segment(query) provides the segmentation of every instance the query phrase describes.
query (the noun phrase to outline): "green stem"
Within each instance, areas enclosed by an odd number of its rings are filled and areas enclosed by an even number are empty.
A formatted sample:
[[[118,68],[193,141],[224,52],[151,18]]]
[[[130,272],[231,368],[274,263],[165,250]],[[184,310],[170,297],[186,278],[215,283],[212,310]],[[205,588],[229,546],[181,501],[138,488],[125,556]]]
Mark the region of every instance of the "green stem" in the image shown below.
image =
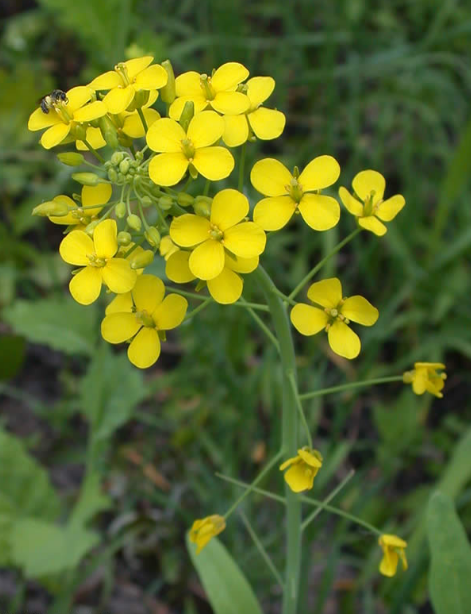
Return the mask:
[[[242,305],[244,305],[251,316],[265,334],[273,344],[279,353],[280,349],[279,344],[277,339],[266,325],[262,320],[255,312],[245,301],[242,297],[239,300]]]
[[[105,159],[93,148],[87,140],[84,140],[83,142],[91,153],[103,164],[105,163]]]
[[[348,243],[356,236],[361,232],[362,228],[358,228],[350,234],[342,241],[309,272],[301,281],[290,294],[288,298],[293,299],[299,292],[307,282],[311,280],[322,267],[327,263],[329,259],[337,253]]]
[[[351,470],[338,486],[323,500],[323,505],[319,507],[315,510],[303,521],[301,528],[303,532],[311,522],[325,509],[325,505],[329,504],[332,499],[342,490],[354,475],[356,471]]]
[[[294,306],[295,305],[297,304],[296,301],[291,298],[287,295],[286,295],[277,288],[276,287],[273,291],[276,295],[280,297],[283,301],[290,304]]]
[[[305,416],[300,398],[297,388],[296,382],[294,378],[294,374],[290,374],[289,378],[292,390],[296,403],[297,407],[305,432],[309,447],[311,449],[313,448],[313,444],[308,423]]]
[[[193,318],[195,315],[204,309],[211,303],[213,302],[212,298],[211,297],[207,297],[205,301],[201,303],[189,313],[188,313],[184,319],[184,322],[186,322]]]
[[[310,399],[331,394],[345,391],[357,388],[365,387],[373,385],[394,382],[403,382],[403,375],[398,376],[392,376],[361,381],[359,382],[354,382],[310,392],[299,395],[301,401]]]
[[[143,112],[141,108],[138,108],[137,110],[142,124],[146,134],[148,131],[148,126]]]
[[[254,278],[264,293],[270,310],[275,330],[279,343],[283,374],[282,433],[282,445],[283,453],[291,457],[296,455],[298,444],[297,436],[298,426],[298,415],[296,411],[296,400],[294,396],[290,376],[296,384],[296,368],[295,355],[290,324],[285,304],[278,295],[278,291],[270,277],[260,265],[253,274]],[[286,486],[287,514],[287,535],[284,590],[282,614],[296,614],[298,598],[301,555],[301,503],[298,497]]]
[[[261,542],[258,537],[244,513],[240,512],[241,518],[254,543],[265,562],[272,573],[275,579],[279,586],[283,589],[283,581],[271,558]]]
[[[244,181],[245,166],[246,156],[246,143],[244,143],[241,148],[239,167],[238,190],[243,193]]]

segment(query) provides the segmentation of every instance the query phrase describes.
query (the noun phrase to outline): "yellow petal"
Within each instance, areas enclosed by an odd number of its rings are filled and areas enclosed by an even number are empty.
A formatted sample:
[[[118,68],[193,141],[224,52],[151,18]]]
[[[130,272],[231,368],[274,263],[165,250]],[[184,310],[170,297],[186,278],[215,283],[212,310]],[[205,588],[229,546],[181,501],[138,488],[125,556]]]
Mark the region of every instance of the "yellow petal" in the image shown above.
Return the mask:
[[[91,146],[95,149],[99,149],[106,146],[107,144],[104,138],[100,129],[89,126],[86,132],[86,139]],[[83,141],[76,141],[76,146],[79,151],[88,151],[88,148]]]
[[[241,145],[247,141],[249,134],[249,128],[246,114],[242,114],[240,115],[226,115],[223,117],[224,123],[224,130],[222,138],[225,144],[229,147],[236,147]]]
[[[95,250],[93,241],[85,232],[78,230],[74,230],[65,236],[60,245],[59,250],[61,256],[64,261],[70,264],[80,266],[85,266],[89,264],[88,254],[89,255],[93,254]]]
[[[71,89],[66,93],[68,101],[66,107],[67,111],[73,115],[75,111],[84,105],[89,101],[91,97],[92,91],[88,86],[79,86]]]
[[[108,110],[112,114],[118,114],[126,110],[134,98],[135,90],[133,85],[130,85],[124,88],[118,87],[110,90],[103,100],[103,102]]]
[[[261,107],[253,112],[248,114],[248,119],[253,131],[257,137],[262,140],[271,140],[279,137],[283,132],[286,122],[286,117],[281,111]]]
[[[186,134],[182,127],[174,120],[167,118],[162,118],[156,122],[150,127],[146,137],[147,143],[152,150],[158,152],[182,152],[182,140],[186,138]]]
[[[105,311],[106,315],[110,315],[116,313],[131,313],[133,309],[133,303],[132,296],[131,292],[116,295],[114,299],[110,302]]]
[[[158,330],[170,330],[175,328],[181,324],[186,314],[188,303],[184,297],[176,294],[169,294],[152,314],[152,316]]]
[[[251,258],[260,255],[264,251],[266,243],[266,235],[262,228],[253,222],[244,222],[230,228],[224,232],[224,247],[237,256],[243,258]]]
[[[182,247],[193,247],[205,241],[209,238],[209,234],[211,230],[210,222],[205,218],[191,214],[184,214],[173,219],[170,228],[170,237],[176,244]]]
[[[145,311],[150,315],[154,312],[157,307],[162,303],[165,292],[165,288],[161,279],[152,275],[145,274],[138,278],[132,291],[132,296],[136,307],[138,311]]]
[[[296,204],[290,196],[280,196],[276,197],[262,199],[255,207],[253,216],[254,222],[266,231],[276,231],[284,227],[290,220],[296,209]]]
[[[377,217],[384,221],[388,222],[394,219],[399,212],[401,211],[405,204],[405,198],[401,195],[396,195],[381,203],[378,208],[376,213]]]
[[[293,177],[286,167],[282,163],[275,159],[271,158],[267,158],[257,162],[253,167],[251,173],[251,183],[257,191],[267,196],[279,196],[287,194],[287,189]]]
[[[302,462],[294,464],[288,469],[284,475],[285,480],[293,492],[301,492],[312,488],[315,475],[315,471]]]
[[[89,266],[87,266],[73,276],[69,284],[69,289],[72,296],[77,302],[84,305],[88,305],[94,302],[100,295],[102,284],[102,278],[101,269]]]
[[[339,195],[342,202],[348,211],[350,213],[355,216],[360,217],[363,215],[363,205],[352,195],[343,187],[339,187]]]
[[[340,218],[340,207],[335,198],[328,196],[306,193],[303,196],[298,208],[305,222],[313,229],[319,231],[324,231],[333,228],[338,222]]]
[[[123,343],[134,336],[142,326],[141,324],[133,313],[113,313],[106,316],[101,324],[101,333],[104,340],[113,344]]]
[[[200,83],[200,76],[198,72],[192,71],[188,71],[178,76],[175,81],[176,93],[177,97],[181,97],[184,96],[188,97],[195,96],[202,96],[202,89]]]
[[[276,84],[272,77],[255,77],[248,80],[247,85],[247,95],[251,104],[251,108],[255,108],[264,102],[272,93]]]
[[[395,548],[407,548],[407,542],[396,535],[392,534],[382,534],[379,540],[380,545],[385,544],[383,545],[389,546]]]
[[[208,107],[208,102],[201,91],[193,96],[182,96],[176,99],[171,105],[169,111],[169,115],[171,119],[178,121],[180,117],[186,102],[191,101],[194,103],[194,111],[196,116],[198,114]]]
[[[314,283],[309,287],[307,294],[308,298],[313,302],[330,309],[337,307],[342,298],[342,288],[339,279],[335,278],[330,278]]]
[[[153,56],[142,56],[144,57],[134,58],[125,62],[124,63],[127,73],[129,81],[133,82],[139,73],[143,71],[151,64],[153,60]]]
[[[344,323],[338,320],[336,320],[328,330],[328,339],[331,349],[337,354],[348,359],[352,359],[358,356],[360,352],[361,346],[360,340],[357,334],[348,326]]]
[[[298,452],[299,457],[307,464],[312,467],[318,469],[322,467],[322,457],[318,457],[311,452],[307,450],[303,449],[299,449]]]
[[[422,369],[417,369],[414,374],[412,385],[413,390],[415,394],[420,395],[424,394],[427,388],[428,375],[426,370]]]
[[[165,70],[160,64],[154,64],[143,70],[135,78],[134,82],[136,89],[149,90],[160,89],[166,85],[168,78],[167,72]]]
[[[52,108],[47,114],[43,112],[41,108],[38,108],[30,115],[28,123],[28,130],[32,131],[36,131],[44,129],[56,124],[60,124],[63,122],[58,115]]]
[[[383,557],[379,567],[380,573],[388,577],[392,577],[396,574],[399,558],[398,554],[393,550],[386,548],[383,552]]]
[[[374,233],[375,235],[379,236],[383,236],[387,231],[387,227],[374,216],[360,217],[358,221],[359,226]]]
[[[298,456],[285,460],[279,467],[279,471],[283,471],[288,467],[295,463],[298,463],[300,459],[299,458]]]
[[[80,222],[72,213],[71,210],[67,215],[63,216],[49,216],[49,220],[53,223],[63,225],[74,225]],[[68,206],[69,210],[76,209],[77,205],[71,198],[65,195],[59,195],[55,197],[54,196],[53,201],[60,203],[64,203]]]
[[[247,96],[240,92],[219,92],[210,103],[213,109],[224,115],[236,115],[247,112],[250,106],[250,102]]]
[[[211,208],[210,222],[218,227],[222,232],[237,224],[246,217],[249,211],[249,203],[245,195],[234,189],[225,189],[216,194],[213,200]]]
[[[229,62],[224,64],[216,70],[211,80],[211,83],[216,92],[234,89],[236,88],[238,84],[245,80],[249,76],[249,72],[247,68],[241,64],[236,62]]]
[[[215,301],[221,304],[231,304],[237,301],[242,294],[243,286],[243,280],[237,273],[225,266],[223,270],[215,279],[208,280],[207,284],[209,292]]]
[[[379,314],[378,310],[366,299],[364,297],[356,295],[346,299],[345,302],[340,309],[342,315],[346,316],[350,320],[366,326],[372,326],[377,321]]]
[[[112,184],[101,183],[96,186],[83,186],[81,194],[82,200],[82,205],[88,207],[103,205],[107,203],[111,197],[112,193]],[[87,209],[87,215],[90,214]]]
[[[239,257],[235,258],[226,251],[225,256],[225,268],[228,268],[238,273],[245,273],[245,274],[253,272],[258,266],[259,262],[259,257],[257,256],[250,258],[241,258]]]
[[[104,116],[107,112],[107,108],[105,104],[101,101],[94,101],[82,107],[74,112],[74,121],[81,122],[88,122],[99,118]]]
[[[191,254],[189,260],[190,269],[193,274],[200,279],[207,280],[217,277],[222,271],[224,267],[224,249],[221,243],[217,241],[209,239],[197,247]]]
[[[340,174],[340,167],[337,161],[331,156],[327,155],[323,155],[317,157],[307,165],[299,177],[299,183],[301,184],[304,191],[319,190],[327,187],[336,182]]]
[[[439,369],[444,369],[446,368],[445,364],[441,363],[420,362],[415,362],[414,364],[414,368],[423,368],[436,370]]]
[[[140,117],[137,111],[125,117],[122,129],[124,133],[132,138],[141,138],[145,136],[145,131]],[[154,109],[148,109],[142,109],[148,128],[150,128],[156,121],[160,119],[160,114]]]
[[[116,71],[112,70],[104,73],[95,78],[89,85],[89,87],[95,90],[108,90],[113,89],[119,86],[123,85],[123,81],[120,75]]]
[[[228,177],[232,171],[235,163],[232,154],[226,148],[217,146],[215,147],[208,147],[197,149],[192,163],[199,173],[211,181],[217,181]]]
[[[325,328],[329,319],[326,313],[320,309],[301,303],[299,303],[291,309],[290,318],[293,325],[302,335],[311,336],[316,334]]]
[[[353,189],[359,198],[364,201],[369,197],[372,191],[376,192],[373,199],[373,204],[374,204],[383,199],[385,188],[385,179],[379,172],[372,170],[366,170],[358,173],[354,178],[352,182]]]
[[[160,355],[161,347],[160,340],[157,331],[153,328],[143,327],[134,338],[128,349],[128,357],[131,363],[137,367],[143,369],[150,367],[157,361]]]
[[[195,277],[191,272],[188,261],[190,256],[190,252],[180,250],[172,254],[167,260],[165,271],[167,278],[176,283],[187,283],[195,279]]]
[[[66,138],[70,131],[72,125],[68,124],[61,123],[53,126],[48,129],[42,136],[40,140],[41,145],[46,149],[49,149],[59,144]]]
[[[108,219],[99,223],[96,227],[93,234],[93,239],[95,248],[95,252],[98,258],[108,259],[113,257],[116,253],[118,249],[117,236],[117,228],[116,221],[112,219]]]
[[[224,130],[224,122],[222,118],[213,111],[203,111],[193,117],[188,127],[187,134],[188,138],[192,141],[196,149],[212,145],[221,138]]]
[[[103,283],[113,292],[119,294],[131,291],[136,283],[137,275],[135,270],[131,269],[129,261],[122,258],[111,258],[102,269]]]
[[[176,185],[183,177],[187,170],[189,163],[186,157],[181,153],[162,153],[153,158],[149,165],[149,175],[152,181],[158,185],[163,186],[169,186]]]

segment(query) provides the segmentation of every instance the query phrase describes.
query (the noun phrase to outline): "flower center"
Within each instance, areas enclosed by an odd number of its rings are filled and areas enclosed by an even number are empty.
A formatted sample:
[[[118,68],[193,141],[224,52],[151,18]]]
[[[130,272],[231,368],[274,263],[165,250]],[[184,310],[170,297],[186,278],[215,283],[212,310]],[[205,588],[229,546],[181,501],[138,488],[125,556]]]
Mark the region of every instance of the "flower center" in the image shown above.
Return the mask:
[[[182,152],[185,156],[190,162],[192,161],[195,155],[196,150],[195,147],[192,142],[190,138],[186,138],[181,140],[181,146]]]
[[[375,190],[371,190],[370,194],[366,197],[364,204],[364,216],[368,216],[375,215],[380,205],[384,201],[380,200],[373,205],[374,197],[376,193]]]
[[[92,254],[87,254],[87,257],[89,261],[89,265],[97,268],[101,268],[105,266],[107,262],[107,259],[101,258],[100,258],[94,253]]]
[[[324,311],[329,317],[329,321],[327,325],[325,330],[328,331],[328,330],[336,320],[341,321],[348,325],[350,322],[341,312],[342,306],[346,299],[344,297],[337,305],[335,308],[325,308]]]
[[[209,102],[215,99],[216,93],[211,83],[211,77],[205,74],[200,74],[200,86],[202,89],[205,97]]]
[[[119,74],[122,79],[125,86],[128,86],[130,83],[127,68],[124,63],[118,63],[115,67],[115,71]]]
[[[299,204],[304,194],[302,186],[298,181],[297,178],[293,177],[288,185],[285,186],[287,192],[295,203]]]
[[[135,314],[137,320],[142,326],[146,327],[155,328],[155,323],[152,317],[150,316],[146,310],[141,310],[143,311],[137,311]]]
[[[211,238],[218,241],[222,241],[224,238],[224,234],[216,225],[212,224],[209,231],[209,234]]]

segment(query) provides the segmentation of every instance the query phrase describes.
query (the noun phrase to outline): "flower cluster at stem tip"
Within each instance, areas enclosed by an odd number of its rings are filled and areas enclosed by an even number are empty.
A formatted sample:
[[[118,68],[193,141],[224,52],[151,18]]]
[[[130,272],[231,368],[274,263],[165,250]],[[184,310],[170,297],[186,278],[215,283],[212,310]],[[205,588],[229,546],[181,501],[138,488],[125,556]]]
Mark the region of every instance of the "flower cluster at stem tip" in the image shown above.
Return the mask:
[[[86,166],[85,171],[71,174],[81,189],[71,196],[61,194],[35,207],[33,213],[64,227],[64,237],[58,249],[63,260],[74,266],[69,287],[73,299],[86,306],[98,300],[104,286],[111,296],[101,326],[102,337],[111,344],[128,343],[128,358],[137,368],[149,368],[158,360],[166,332],[180,326],[189,316],[186,292],[175,287],[167,295],[163,281],[151,272],[155,258],[162,258],[167,279],[174,284],[196,283],[196,293],[208,288],[208,300],[227,306],[242,299],[245,277],[256,270],[267,243],[267,233],[277,232],[299,216],[314,232],[324,232],[338,225],[341,209],[332,189],[340,176],[340,165],[334,157],[323,154],[314,156],[303,169],[289,169],[276,158],[261,158],[249,172],[252,185],[262,196],[251,210],[244,188],[245,148],[253,142],[277,139],[284,131],[286,120],[283,112],[264,106],[276,86],[272,76],[250,76],[247,67],[231,61],[206,74],[189,71],[175,77],[170,61],[155,63],[151,55],[125,60],[87,84],[47,95],[29,118],[28,129],[43,132],[39,143],[47,149],[72,143],[76,150],[57,154],[60,162],[71,167]],[[340,280],[334,277],[312,283],[306,294],[312,305],[286,298],[291,305],[290,318],[296,330],[307,337],[325,330],[331,351],[348,360],[358,357],[362,342],[350,323],[373,327],[379,316],[378,310],[363,296],[344,297]],[[353,193],[340,186],[339,197],[358,228],[382,236],[388,231],[384,222],[391,222],[406,204],[402,194],[385,198],[386,179],[376,170],[363,170],[352,181]],[[279,466],[290,489],[297,493],[313,488],[314,478],[322,466],[322,454],[308,445]],[[415,394],[427,392],[441,398],[445,375],[436,373],[445,366],[440,363],[415,363],[414,370],[404,374],[404,383],[411,383]],[[200,550],[226,527],[223,516],[215,515],[194,522],[189,538]],[[406,568],[403,539],[385,534],[379,539],[384,555],[380,570],[386,575],[394,575],[399,557]],[[228,185],[237,158],[240,162],[238,189]],[[240,156],[233,149],[241,147]]]

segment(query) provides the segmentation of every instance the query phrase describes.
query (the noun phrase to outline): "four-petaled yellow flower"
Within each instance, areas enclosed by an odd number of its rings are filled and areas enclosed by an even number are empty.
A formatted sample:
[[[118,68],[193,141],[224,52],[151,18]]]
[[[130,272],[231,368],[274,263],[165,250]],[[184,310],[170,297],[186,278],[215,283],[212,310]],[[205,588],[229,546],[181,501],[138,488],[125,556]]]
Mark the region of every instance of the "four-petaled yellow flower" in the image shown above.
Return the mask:
[[[250,107],[244,114],[238,115],[224,115],[225,128],[223,136],[223,141],[230,147],[236,147],[246,142],[250,135],[250,130],[254,133],[256,137],[262,140],[271,140],[279,137],[284,129],[286,121],[285,115],[280,111],[263,107],[262,104],[269,97],[273,91],[276,83],[272,77],[254,77],[247,82],[246,90],[246,94],[250,102]]]
[[[446,379],[446,373],[437,373],[437,370],[441,370],[445,369],[445,365],[442,363],[438,363],[416,362],[414,365],[414,370],[404,373],[403,378],[404,383],[408,384],[412,383],[412,388],[415,394],[420,395],[424,394],[426,391],[439,398],[443,397],[442,389],[444,388],[444,383]]]
[[[78,302],[85,305],[91,304],[97,299],[103,283],[113,292],[119,294],[129,292],[133,287],[136,281],[137,275],[135,271],[131,269],[129,261],[123,258],[115,257],[118,250],[116,221],[108,219],[98,224],[93,232],[93,240],[83,230],[73,230],[62,241],[59,249],[62,259],[69,264],[84,267],[72,277],[69,288],[73,298]]]
[[[282,471],[289,467],[288,471],[284,474],[284,478],[287,483],[293,492],[300,492],[312,489],[315,477],[322,466],[323,458],[319,451],[305,447],[298,450],[298,455],[285,461],[279,468]]]
[[[250,105],[249,99],[243,93],[236,91],[240,83],[248,77],[249,72],[241,63],[229,62],[220,67],[210,76],[192,71],[187,72],[177,77],[175,82],[177,99],[172,103],[168,113],[172,119],[179,120],[186,102],[193,101],[196,115],[209,107],[224,115],[237,115],[246,112]]]
[[[379,569],[381,574],[390,577],[394,576],[396,574],[398,563],[400,558],[402,563],[403,569],[407,571],[408,565],[405,550],[408,543],[395,535],[384,534],[379,537],[378,542],[383,551],[383,557],[381,561]]]
[[[128,349],[128,357],[131,363],[142,369],[152,366],[160,356],[161,346],[160,339],[165,337],[165,331],[175,328],[181,324],[185,316],[188,304],[185,298],[175,294],[170,294],[164,298],[165,290],[163,282],[158,278],[151,275],[141,275],[137,280],[131,292],[116,297],[108,306],[106,310],[106,316],[102,322],[101,329],[103,338],[110,343],[115,344],[122,343],[132,339]]]
[[[102,100],[111,114],[118,114],[126,110],[134,100],[135,106],[141,107],[147,101],[147,97],[141,101],[135,101],[136,94],[140,91],[149,92],[162,88],[166,85],[168,77],[164,68],[158,64],[150,65],[154,59],[151,55],[125,61],[116,65],[114,70],[105,73],[95,78],[88,86],[95,90],[110,90]]]
[[[363,228],[370,231],[379,236],[384,235],[387,231],[387,227],[381,222],[388,222],[392,221],[405,205],[405,200],[403,196],[398,194],[386,200],[383,200],[386,182],[384,178],[379,172],[372,170],[366,170],[358,173],[354,178],[352,182],[353,189],[358,199],[352,195],[343,186],[339,190],[339,195],[344,205],[349,212],[356,217],[359,225]]]
[[[28,127],[29,131],[36,131],[48,128],[41,137],[40,143],[46,150],[60,144],[67,137],[76,139],[75,132],[79,124],[84,124],[104,116],[107,112],[107,108],[102,101],[90,102],[93,91],[88,86],[79,86],[67,91],[65,100],[58,100],[54,102],[48,113],[44,113],[41,108],[36,109],[29,118]]]
[[[103,207],[109,200],[112,194],[112,188],[111,184],[101,183],[95,186],[83,186],[81,193],[81,204],[77,203],[69,197],[65,195],[56,196],[53,200],[59,202],[64,202],[69,208],[69,213],[64,216],[49,216],[50,221],[56,224],[63,225],[81,225],[86,226],[100,213]]]
[[[197,547],[196,554],[199,554],[203,548],[207,545],[212,538],[220,534],[226,527],[225,519],[221,516],[216,514],[201,519],[195,520],[190,530],[189,538],[192,543],[196,544]]]
[[[190,166],[190,172],[195,170],[209,180],[215,181],[228,177],[234,167],[234,159],[232,155],[226,148],[219,146],[213,146],[222,136],[224,129],[223,119],[213,111],[205,111],[192,118],[186,132],[179,123],[172,119],[164,118],[156,121],[149,129],[147,136],[147,143],[152,150],[161,153],[152,159],[149,165],[149,176],[156,185],[171,186],[177,184],[183,177]]]
[[[300,213],[306,223],[315,230],[324,231],[334,227],[338,222],[340,215],[340,206],[334,198],[319,194],[320,190],[329,186],[336,182],[340,173],[340,167],[338,163],[332,156],[323,155],[316,158],[309,163],[300,175],[296,168],[293,174],[279,161],[271,158],[263,159],[255,164],[251,172],[251,181],[256,190],[268,197],[260,201],[256,206],[254,212],[254,221],[267,231],[275,231],[284,227],[295,213]]]
[[[343,299],[341,283],[336,277],[311,284],[307,294],[309,299],[319,306],[313,306],[301,303],[294,306],[291,312],[291,321],[297,330],[302,334],[308,336],[314,335],[324,329],[328,334],[328,339],[331,349],[337,354],[348,359],[353,359],[360,353],[361,343],[358,335],[347,325],[352,321],[367,326],[371,326],[378,320],[379,311],[364,298],[358,295]]]
[[[222,274],[226,261],[225,256],[226,250],[237,258],[249,259],[259,256],[264,250],[266,242],[266,234],[255,222],[243,221],[249,211],[249,204],[247,198],[241,193],[233,189],[221,190],[214,198],[211,207],[210,219],[191,214],[185,214],[173,219],[170,228],[170,236],[177,245],[188,248],[194,248],[189,258],[189,267],[194,276],[202,280],[211,280]]]

